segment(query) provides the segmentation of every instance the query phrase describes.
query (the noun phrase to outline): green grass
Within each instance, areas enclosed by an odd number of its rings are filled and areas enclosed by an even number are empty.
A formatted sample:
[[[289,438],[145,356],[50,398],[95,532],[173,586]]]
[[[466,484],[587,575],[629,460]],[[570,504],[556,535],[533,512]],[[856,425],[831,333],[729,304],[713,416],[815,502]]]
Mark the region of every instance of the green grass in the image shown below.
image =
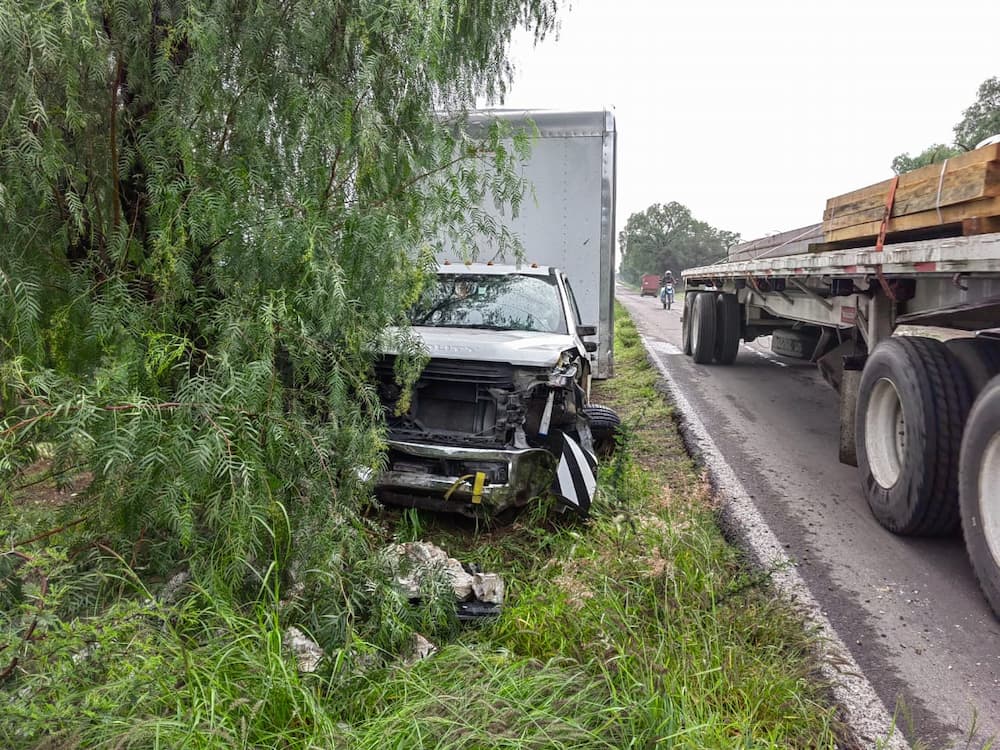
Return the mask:
[[[767,577],[747,568],[718,531],[711,495],[700,468],[688,458],[632,322],[619,307],[616,328],[617,377],[595,387],[594,400],[617,407],[625,422],[617,453],[602,464],[599,491],[590,521],[583,523],[550,512],[543,506],[528,509],[512,526],[488,528],[416,511],[394,512],[372,526],[373,544],[420,538],[437,543],[454,556],[504,575],[509,592],[503,615],[494,622],[457,630],[453,622],[407,614],[406,603],[388,601],[374,614],[343,624],[344,640],[328,644],[324,664],[316,674],[301,675],[280,642],[286,624],[321,630],[275,592],[240,612],[199,590],[175,607],[149,604],[148,593],[123,570],[133,593],[109,609],[54,626],[35,648],[34,671],[1,693],[0,743],[3,747],[230,748],[564,748],[833,748],[845,735],[817,670],[814,642],[796,615],[769,587]],[[399,657],[398,644],[420,628],[439,646],[438,654],[408,667]]]
[[[542,522],[529,515],[508,529],[476,530],[422,513],[417,523],[423,536],[455,555],[506,575],[510,596],[504,615],[493,625],[464,633],[438,656],[411,669],[391,669],[371,677],[356,699],[361,707],[350,721],[359,747],[640,747],[644,748],[835,747],[845,734],[818,673],[813,640],[795,614],[769,588],[766,576],[750,571],[719,533],[709,491],[699,468],[688,458],[633,323],[619,307],[616,340],[617,377],[598,386],[594,399],[617,407],[627,424],[618,453],[602,467],[600,492],[592,519],[585,524]],[[404,528],[410,531],[418,514],[409,513]]]

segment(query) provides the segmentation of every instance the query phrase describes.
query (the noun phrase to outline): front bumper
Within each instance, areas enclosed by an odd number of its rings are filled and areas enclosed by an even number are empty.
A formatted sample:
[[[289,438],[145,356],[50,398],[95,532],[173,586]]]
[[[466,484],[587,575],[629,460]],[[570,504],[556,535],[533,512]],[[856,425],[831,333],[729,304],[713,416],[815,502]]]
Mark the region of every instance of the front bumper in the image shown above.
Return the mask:
[[[549,451],[539,448],[517,449],[487,449],[428,444],[389,440],[389,468],[376,479],[375,489],[378,495],[388,502],[473,515],[524,505],[551,485],[557,463],[556,459]],[[486,477],[479,503],[473,503],[473,480],[464,478],[473,476],[481,471]]]

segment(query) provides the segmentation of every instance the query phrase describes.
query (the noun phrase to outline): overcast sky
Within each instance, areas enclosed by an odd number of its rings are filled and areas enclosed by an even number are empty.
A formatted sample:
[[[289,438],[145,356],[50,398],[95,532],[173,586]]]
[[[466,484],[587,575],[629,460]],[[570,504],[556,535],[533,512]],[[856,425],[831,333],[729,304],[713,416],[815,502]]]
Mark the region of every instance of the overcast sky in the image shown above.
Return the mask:
[[[618,131],[618,230],[631,214],[654,204],[676,201],[688,206],[697,218],[750,239],[820,221],[826,198],[889,178],[891,158],[904,151],[917,152],[934,142],[950,143],[957,123],[983,80],[1000,74],[1000,0],[672,0],[576,0],[562,9],[559,33],[535,48],[526,36],[514,39],[513,57],[518,73],[504,107],[555,109],[614,109]]]

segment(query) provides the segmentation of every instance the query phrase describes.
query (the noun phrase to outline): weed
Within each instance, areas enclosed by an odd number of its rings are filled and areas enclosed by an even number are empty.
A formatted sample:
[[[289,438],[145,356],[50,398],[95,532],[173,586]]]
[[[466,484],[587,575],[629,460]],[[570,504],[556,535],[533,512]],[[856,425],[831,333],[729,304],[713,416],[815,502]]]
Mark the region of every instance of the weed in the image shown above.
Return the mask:
[[[543,499],[508,527],[485,526],[414,510],[390,514],[391,528],[337,525],[339,544],[351,546],[351,560],[392,541],[424,539],[506,578],[508,597],[502,617],[480,628],[459,630],[444,580],[437,595],[416,607],[395,589],[385,557],[372,552],[355,570],[343,571],[336,563],[298,577],[313,605],[305,609],[287,587],[264,575],[260,596],[241,606],[196,586],[176,605],[166,606],[140,588],[124,557],[102,556],[87,568],[122,594],[111,608],[50,623],[4,694],[0,742],[5,747],[185,747],[378,748],[833,748],[845,735],[818,674],[814,644],[795,613],[771,591],[767,575],[751,573],[718,531],[707,485],[685,453],[631,320],[619,309],[616,339],[618,376],[595,389],[601,401],[617,407],[625,423],[614,455],[600,470],[598,495],[586,524],[561,516]],[[291,623],[312,635],[325,651],[317,672],[302,674],[281,642]],[[432,638],[440,648],[436,656],[407,667],[399,657],[416,631]],[[53,590],[66,592],[67,556],[53,552],[48,558]],[[48,613],[38,599],[22,596],[21,621]],[[68,548],[70,530],[45,542]],[[17,538],[30,538],[35,529],[21,521]],[[20,632],[14,613],[3,632]]]

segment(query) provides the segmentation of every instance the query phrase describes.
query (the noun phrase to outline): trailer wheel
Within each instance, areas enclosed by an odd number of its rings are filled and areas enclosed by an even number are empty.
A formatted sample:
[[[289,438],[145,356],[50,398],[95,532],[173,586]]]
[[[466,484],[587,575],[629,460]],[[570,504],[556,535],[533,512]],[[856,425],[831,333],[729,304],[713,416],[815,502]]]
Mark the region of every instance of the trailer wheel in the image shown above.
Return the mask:
[[[730,365],[734,363],[737,357],[741,338],[740,321],[740,306],[735,295],[731,294],[719,294],[716,303],[716,317],[717,327],[714,354],[715,361],[722,365]]]
[[[693,360],[700,364],[707,364],[713,362],[716,338],[716,295],[709,293],[702,293],[697,295],[692,306],[691,337],[691,347]]]
[[[958,360],[969,381],[974,396],[983,390],[988,382],[995,376],[1000,374],[1000,343],[972,337],[952,339],[946,342],[946,346]]]
[[[692,353],[691,340],[691,331],[694,300],[698,293],[692,291],[685,293],[682,321],[682,342],[683,354],[690,356]]]
[[[917,337],[893,337],[877,346],[865,365],[860,382],[856,416],[856,440],[858,464],[867,501],[878,522],[893,532],[906,535],[947,535],[958,528],[958,448],[971,399],[968,383],[959,363],[940,341]]]
[[[984,593],[995,613],[1000,617],[1000,377],[994,377],[983,390],[971,410],[961,445],[959,481],[962,526],[970,561]]]

